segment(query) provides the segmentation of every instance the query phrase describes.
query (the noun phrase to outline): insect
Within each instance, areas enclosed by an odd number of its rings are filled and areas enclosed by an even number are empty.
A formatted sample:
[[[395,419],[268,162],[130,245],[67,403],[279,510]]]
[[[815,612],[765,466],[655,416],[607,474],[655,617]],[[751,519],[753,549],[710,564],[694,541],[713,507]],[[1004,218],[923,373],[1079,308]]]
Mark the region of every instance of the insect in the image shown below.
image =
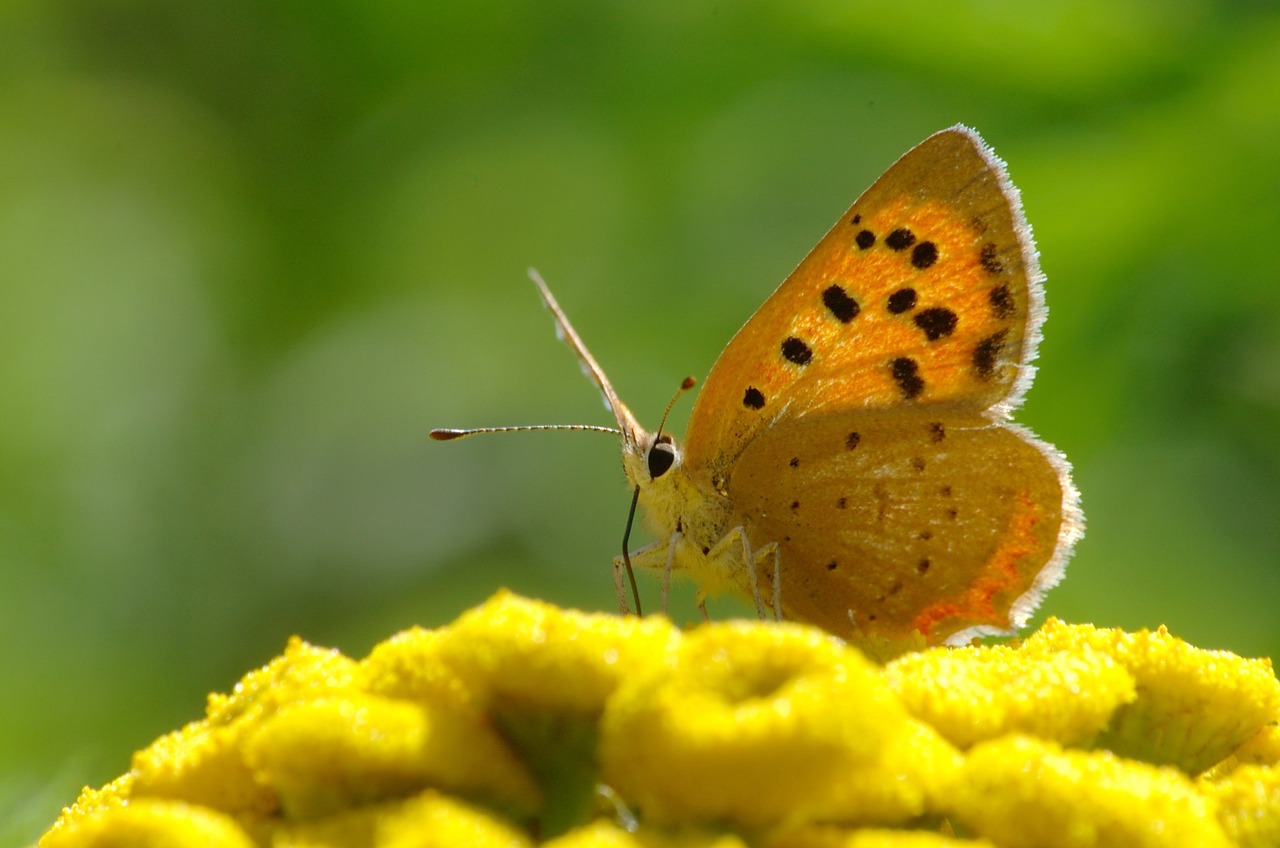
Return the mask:
[[[698,393],[683,444],[638,424],[539,277],[532,275],[564,338],[616,418],[616,429],[566,425],[620,433],[625,473],[657,542],[615,560],[615,584],[624,610],[623,567],[688,574],[698,586],[698,600],[729,591],[754,602],[759,613],[816,624],[879,657],[930,644],[963,644],[976,636],[1008,634],[1023,625],[1046,591],[1059,580],[1084,524],[1067,462],[1056,449],[1008,419],[1032,380],[1035,351],[1045,314],[1037,254],[1018,194],[1002,162],[973,130],[957,125],[928,138],[897,161],[865,192],[729,342]],[[512,428],[485,429],[432,431],[437,440]]]

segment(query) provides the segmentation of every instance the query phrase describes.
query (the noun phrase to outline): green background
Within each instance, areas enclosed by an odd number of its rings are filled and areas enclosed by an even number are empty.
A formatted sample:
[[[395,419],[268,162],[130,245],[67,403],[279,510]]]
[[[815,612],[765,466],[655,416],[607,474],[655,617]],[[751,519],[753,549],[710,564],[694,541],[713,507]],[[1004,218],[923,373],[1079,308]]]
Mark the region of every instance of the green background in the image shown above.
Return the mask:
[[[1162,624],[1196,644],[1254,655],[1280,653],[1280,23],[1272,3],[1111,0],[1060,2],[541,3],[13,2],[0,6],[0,836],[3,843],[32,838],[83,783],[99,784],[127,769],[129,752],[202,713],[204,697],[280,651],[289,633],[357,655],[401,627],[443,623],[503,585],[562,604],[613,609],[610,569],[629,501],[613,440],[591,434],[527,434],[445,445],[427,441],[431,426],[609,421],[540,307],[524,268],[538,266],[638,417],[652,426],[682,376],[704,376],[722,345],[862,189],[912,144],[957,121],[975,126],[1008,162],[1041,246],[1050,312],[1037,380],[1019,417],[1073,461],[1089,527],[1065,580],[1040,613],[1134,629]]]

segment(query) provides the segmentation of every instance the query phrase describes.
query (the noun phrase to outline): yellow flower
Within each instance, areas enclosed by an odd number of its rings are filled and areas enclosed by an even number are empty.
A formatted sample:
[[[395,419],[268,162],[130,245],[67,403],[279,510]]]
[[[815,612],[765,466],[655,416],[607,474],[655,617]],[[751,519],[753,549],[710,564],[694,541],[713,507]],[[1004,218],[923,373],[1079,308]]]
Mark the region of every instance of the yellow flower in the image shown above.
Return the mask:
[[[1194,783],[1177,769],[1124,760],[1109,752],[1065,751],[1053,743],[1015,736],[978,744],[970,753],[949,798],[950,810],[958,821],[1006,848],[1084,848],[1088,846],[1116,846],[1120,848],[1179,845],[1215,848],[1232,844],[1217,823],[1215,803],[1196,790]]]
[[[327,848],[331,846],[349,848],[370,848],[377,845],[381,822],[395,814],[395,808],[371,805],[348,809],[329,816],[303,820],[279,818],[260,822],[257,844],[277,848]]]
[[[639,829],[633,832],[606,820],[597,820],[559,837],[543,843],[544,848],[747,848],[747,843],[738,835],[695,829],[673,833],[650,828]]]
[[[894,830],[866,828],[855,831],[830,826],[820,827],[806,827],[769,839],[765,844],[765,848],[995,848],[992,843],[982,840],[963,839],[941,833],[916,830]]]
[[[131,800],[128,804],[98,809],[80,818],[74,826],[52,830],[40,841],[41,848],[75,848],[79,846],[91,846],[131,848],[252,848],[254,843],[230,816],[211,809],[174,801],[142,798]]]
[[[565,611],[503,592],[445,628],[398,633],[357,661],[293,638],[281,656],[243,678],[230,693],[210,695],[205,717],[161,737],[134,755],[130,771],[101,789],[85,789],[42,838],[42,848],[197,845],[230,848],[430,848],[447,845],[572,848],[939,848],[943,846],[1280,845],[1280,689],[1268,662],[1195,649],[1163,632],[1133,634],[1051,622],[1020,645],[930,649],[881,667],[833,637],[801,625],[751,621],[705,624],[683,633],[664,620]]]
[[[460,714],[482,715],[486,706],[481,704],[476,680],[464,680],[458,670],[446,661],[440,649],[446,631],[414,627],[395,635],[374,647],[369,656],[360,661],[355,672],[355,684],[360,690],[389,698],[436,705]]]
[[[93,840],[85,835],[100,827],[100,823],[111,811],[123,807],[133,796],[134,775],[127,773],[98,789],[85,787],[73,804],[63,809],[59,818],[41,840],[41,846],[56,846],[90,844]]]
[[[231,724],[239,721],[249,724],[274,711],[282,704],[304,699],[310,695],[323,696],[331,692],[352,687],[357,663],[335,650],[313,647],[296,636],[289,640],[285,652],[262,668],[250,672],[237,684],[230,695],[210,694],[206,710],[206,720],[210,725]]]
[[[508,822],[481,808],[432,792],[426,792],[380,818],[380,825],[375,844],[383,848],[510,848],[532,848],[533,840],[526,834]]]
[[[593,810],[599,776],[597,751],[600,715],[624,678],[669,665],[682,636],[666,619],[581,613],[522,598],[503,591],[438,632],[436,655],[471,685],[474,697],[503,736],[516,746],[547,792],[548,806],[543,809],[544,830],[553,833],[569,828]]]
[[[1217,803],[1220,821],[1225,831],[1241,846],[1280,846],[1280,767],[1272,766],[1242,765],[1221,781],[1200,780],[1200,787],[1203,793]]]
[[[260,780],[275,791],[287,816],[304,819],[384,798],[404,797],[423,787],[436,787],[468,795],[476,794],[524,813],[535,812],[541,801],[539,788],[501,738],[487,726],[445,709],[351,692],[340,696],[288,704],[266,719],[245,742],[243,757]]]
[[[911,720],[885,684],[877,666],[818,630],[786,624],[729,623],[704,625],[685,637],[672,669],[663,665],[629,679],[609,702],[602,725],[601,756],[604,780],[639,807],[645,817],[662,822],[723,819],[756,828],[777,821],[835,818],[887,823],[902,822],[923,814],[932,788],[959,765],[959,755],[930,729]]]
[[[598,713],[622,680],[668,663],[681,635],[666,619],[655,616],[645,618],[564,611],[552,605],[529,600],[501,591],[486,603],[464,615],[440,632],[439,650],[443,660],[473,682],[486,704],[495,700],[587,714]]]
[[[934,726],[951,742],[965,749],[980,741],[1015,733],[1032,735],[1073,746],[1086,746],[1105,728],[1118,707],[1136,699],[1134,680],[1119,662],[1108,655],[1085,646],[1076,652],[1043,652],[1035,654],[1007,646],[976,646],[954,649],[936,648],[900,657],[884,669],[890,686],[914,716]]]
[[[1198,649],[1170,635],[1165,628],[1135,633],[1065,624],[1052,619],[1026,641],[1023,651],[1034,656],[1064,652],[1081,653],[1090,649],[1108,654],[1124,667],[1136,682],[1137,699],[1120,708],[1096,744],[1119,754],[1153,763],[1175,765],[1189,774],[1197,774],[1224,758],[1280,716],[1280,685],[1268,659],[1244,659],[1227,652]]]
[[[1219,762],[1212,768],[1206,771],[1204,775],[1214,778],[1225,776],[1241,765],[1280,766],[1280,725],[1273,723],[1263,728],[1235,751],[1231,756]]]
[[[1234,757],[1241,763],[1261,765],[1280,765],[1280,723],[1280,717],[1262,729],[1234,752]]]
[[[202,721],[192,723],[177,731],[162,737],[134,755],[130,775],[133,780],[132,795],[179,800],[210,807],[234,814],[268,815],[278,807],[278,797],[244,761],[240,729]]]

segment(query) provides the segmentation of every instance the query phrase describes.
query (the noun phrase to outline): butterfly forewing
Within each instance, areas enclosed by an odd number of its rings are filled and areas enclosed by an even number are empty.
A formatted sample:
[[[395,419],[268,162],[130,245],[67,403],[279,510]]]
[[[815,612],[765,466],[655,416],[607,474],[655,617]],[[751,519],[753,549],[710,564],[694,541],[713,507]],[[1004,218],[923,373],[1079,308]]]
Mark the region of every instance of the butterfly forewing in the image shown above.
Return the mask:
[[[860,198],[729,343],[710,374],[692,412],[686,445],[687,466],[721,491],[737,456],[760,430],[802,416],[830,411],[946,404],[1003,417],[1018,398],[1026,381],[1026,362],[1033,356],[1042,314],[1036,256],[1018,199],[1001,163],[972,131],[958,127],[936,134],[906,154]]]

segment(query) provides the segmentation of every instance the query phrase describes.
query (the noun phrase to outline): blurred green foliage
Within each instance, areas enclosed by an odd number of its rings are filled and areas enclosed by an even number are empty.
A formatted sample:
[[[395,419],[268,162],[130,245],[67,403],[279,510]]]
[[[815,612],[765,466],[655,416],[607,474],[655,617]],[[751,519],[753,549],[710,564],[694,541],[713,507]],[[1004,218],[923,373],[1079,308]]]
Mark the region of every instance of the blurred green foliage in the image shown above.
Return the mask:
[[[633,3],[342,3],[17,0],[0,7],[0,399],[0,842],[32,838],[83,783],[97,784],[126,770],[130,750],[200,714],[205,696],[276,653],[291,632],[357,655],[399,627],[441,623],[502,585],[563,604],[611,609],[610,569],[628,502],[611,439],[536,433],[449,445],[427,442],[429,427],[608,419],[551,329],[524,271],[538,265],[638,416],[651,424],[684,374],[705,375],[721,346],[861,190],[911,144],[957,121],[977,127],[1008,162],[1039,239],[1051,310],[1036,383],[1019,417],[1073,459],[1090,529],[1044,613],[1128,629],[1163,624],[1195,643],[1254,655],[1280,653],[1280,22],[1272,2],[1118,0],[926,2],[897,7],[865,2]]]

